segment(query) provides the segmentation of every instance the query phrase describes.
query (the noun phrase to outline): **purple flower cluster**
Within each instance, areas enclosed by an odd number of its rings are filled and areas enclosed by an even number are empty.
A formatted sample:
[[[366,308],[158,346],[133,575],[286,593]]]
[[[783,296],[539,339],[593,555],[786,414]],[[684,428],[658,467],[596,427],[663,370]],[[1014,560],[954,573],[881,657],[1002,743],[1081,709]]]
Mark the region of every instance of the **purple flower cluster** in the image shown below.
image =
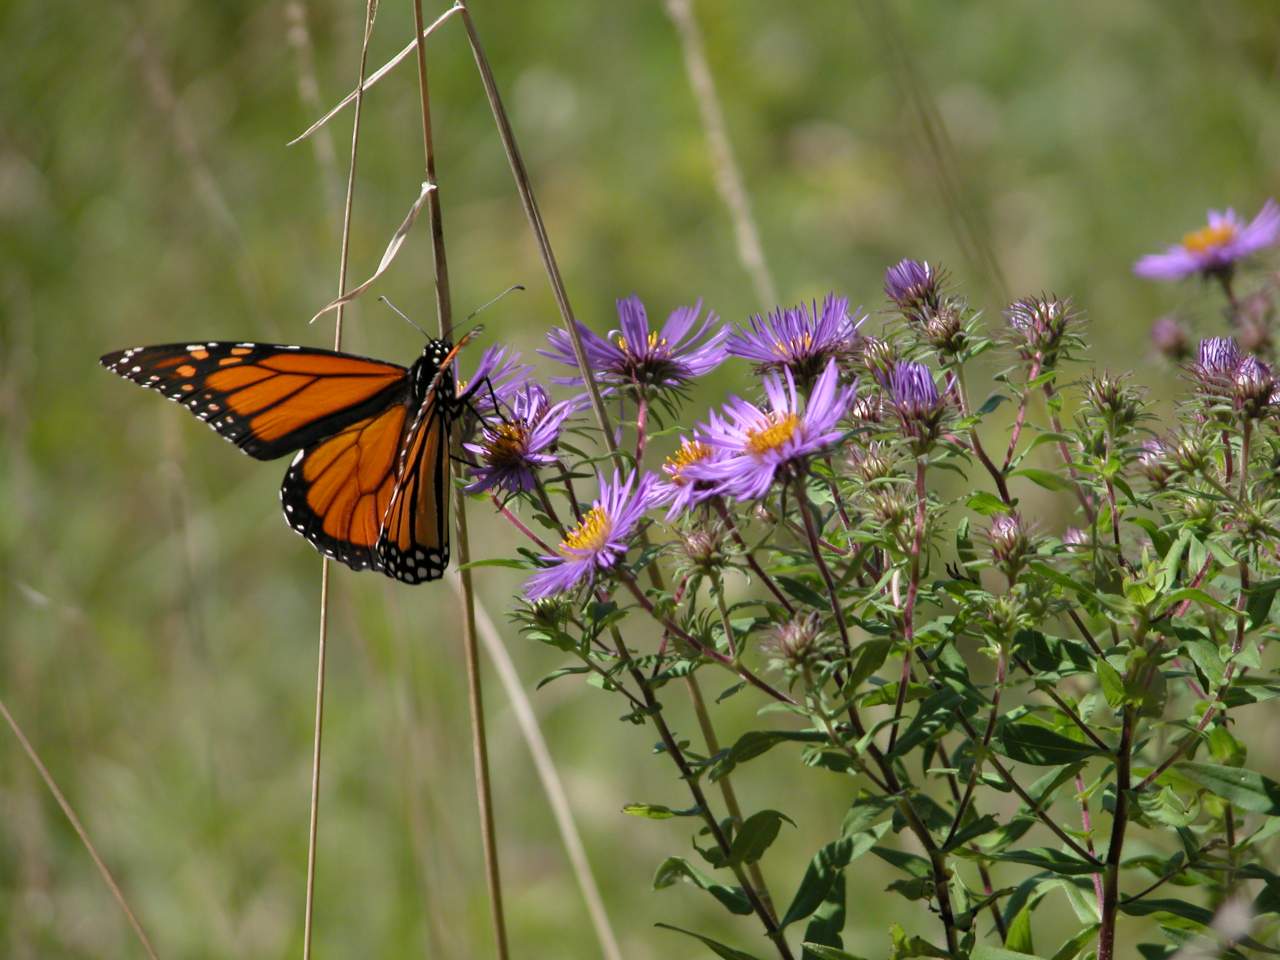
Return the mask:
[[[778,308],[763,317],[758,314],[749,319],[747,328],[738,328],[725,343],[727,353],[753,361],[763,371],[788,371],[803,382],[810,382],[824,370],[830,361],[846,359],[854,353],[858,338],[858,330],[866,316],[852,317],[849,311],[848,299],[829,293],[819,311],[816,302],[811,305],[802,303],[787,309]]]
[[[712,329],[718,318],[710,311],[700,324],[701,300],[691,306],[680,307],[671,313],[660,330],[651,330],[645,308],[639,298],[634,296],[617,301],[619,327],[603,338],[579,322],[578,327],[587,361],[595,376],[605,383],[627,386],[678,388],[716,368],[726,357],[724,342],[729,335],[727,326]],[[538,351],[552,359],[577,369],[579,365],[568,334],[559,329],[548,332],[549,350]],[[584,381],[580,375],[556,379],[556,383],[581,386]]]
[[[928,366],[914,361],[898,361],[891,369],[883,383],[890,404],[899,417],[905,433],[923,443],[927,443],[935,439],[946,411],[946,400],[939,391]]]
[[[1231,271],[1237,262],[1280,241],[1280,204],[1269,198],[1254,219],[1247,223],[1233,210],[1209,211],[1207,225],[1184,235],[1181,242],[1168,248],[1164,253],[1145,255],[1132,267],[1136,275],[1155,280],[1176,280],[1195,274],[1221,274]]]
[[[887,297],[910,319],[918,319],[923,309],[938,310],[943,273],[925,261],[903,259],[886,270],[884,280],[884,290]]]

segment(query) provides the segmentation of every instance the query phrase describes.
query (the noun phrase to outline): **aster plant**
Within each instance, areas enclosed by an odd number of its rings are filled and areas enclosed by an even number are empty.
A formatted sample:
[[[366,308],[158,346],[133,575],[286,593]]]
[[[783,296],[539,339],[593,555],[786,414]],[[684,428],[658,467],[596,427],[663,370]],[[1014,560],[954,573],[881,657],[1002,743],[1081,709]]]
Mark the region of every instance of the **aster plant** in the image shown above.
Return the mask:
[[[1095,369],[1087,357],[1085,318],[1069,299],[1039,294],[1012,302],[995,335],[926,261],[903,260],[886,271],[887,320],[871,332],[840,295],[751,317],[731,333],[691,306],[651,331],[639,300],[619,301],[620,328],[603,337],[582,330],[592,377],[640,406],[662,393],[677,424],[659,432],[641,415],[602,435],[578,398],[556,400],[521,369],[502,377],[492,412],[465,445],[474,460],[470,492],[495,497],[524,543],[518,556],[494,561],[524,570],[517,620],[525,633],[569,660],[547,680],[582,676],[658,745],[649,763],[670,765],[666,793],[628,803],[623,812],[694,843],[654,864],[654,888],[683,890],[738,918],[730,934],[675,928],[719,957],[842,960],[864,956],[972,958],[1164,958],[1193,943],[1222,956],[1272,956],[1280,929],[1280,785],[1267,777],[1254,733],[1276,717],[1280,570],[1280,391],[1269,361],[1226,335],[1193,342],[1183,320],[1162,333],[1162,352],[1179,360],[1177,407],[1163,419],[1131,375]],[[916,905],[877,948],[845,943],[859,857],[896,873],[888,891]],[[838,831],[802,850],[789,811],[762,806],[735,783],[744,766],[761,767],[755,778],[833,798]],[[733,395],[704,412],[690,403],[696,380],[715,367],[735,377]],[[994,394],[971,395],[976,357],[1003,350]],[[570,363],[568,338],[552,335],[550,357]],[[1236,242],[1257,241],[1263,228],[1239,224]],[[1006,451],[998,460],[983,449],[983,435]]]

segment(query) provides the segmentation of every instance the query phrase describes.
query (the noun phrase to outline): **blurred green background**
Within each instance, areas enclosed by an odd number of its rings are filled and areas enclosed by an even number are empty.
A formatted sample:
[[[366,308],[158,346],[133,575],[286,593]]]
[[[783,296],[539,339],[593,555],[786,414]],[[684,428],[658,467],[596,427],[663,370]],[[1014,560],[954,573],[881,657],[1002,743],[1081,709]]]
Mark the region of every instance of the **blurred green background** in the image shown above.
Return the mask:
[[[0,7],[6,55],[0,59],[0,694],[44,755],[165,957],[288,956],[300,952],[319,560],[280,520],[276,491],[284,465],[252,463],[177,411],[97,368],[98,354],[128,345],[191,339],[265,339],[324,344],[332,332],[305,320],[334,293],[349,114],[312,144],[284,145],[354,82],[362,2],[95,5],[11,0]],[[1180,304],[1209,317],[1213,301],[1195,285],[1156,286],[1132,278],[1129,263],[1202,222],[1206,207],[1233,205],[1249,215],[1280,186],[1280,6],[1271,1],[898,2],[899,49],[877,5],[700,0],[695,5],[772,269],[787,302],[835,289],[876,310],[884,265],[908,254],[948,264],[974,302],[995,317],[1005,294],[993,273],[969,259],[941,184],[954,183],[965,223],[985,225],[1010,292],[1070,292],[1092,318],[1091,337],[1104,363],[1168,382],[1145,345],[1150,319]],[[675,32],[660,2],[474,2],[473,9],[510,107],[578,315],[601,331],[613,322],[613,298],[636,291],[657,315],[697,297],[733,321],[759,309],[719,198]],[[448,586],[409,588],[335,569],[316,924],[317,956],[488,956],[489,951],[459,643]],[[701,948],[653,927],[654,921],[696,927],[753,950],[756,928],[725,921],[710,898],[689,888],[650,892],[652,870],[667,853],[688,853],[687,822],[648,823],[619,814],[626,801],[686,804],[649,731],[614,723],[620,705],[568,680],[532,696],[566,783],[626,958],[695,957]],[[456,305],[464,314],[513,282],[529,288],[486,313],[486,335],[531,351],[556,315],[457,21],[429,45],[441,191]],[[0,729],[0,955],[17,958],[141,955],[94,867],[6,729]],[[487,692],[510,926],[518,957],[587,957],[599,952],[511,711],[490,674]],[[370,273],[422,180],[416,89],[411,62],[368,95],[351,249],[353,277]],[[839,821],[847,788],[778,761],[739,783],[748,807],[783,804],[800,826],[764,863],[776,891],[792,889],[812,851]],[[928,918],[882,890],[889,877],[862,860],[851,898],[849,949],[883,955],[889,918],[928,928]],[[346,348],[409,362],[420,338],[373,301],[350,310]],[[425,323],[432,322],[428,237],[421,227],[379,290]],[[903,62],[930,91],[955,147],[941,173],[903,89]],[[409,4],[383,3],[369,60],[379,65],[413,35]],[[481,504],[471,512],[477,556],[498,556],[514,542]],[[499,623],[518,581],[507,571],[480,571],[480,595]],[[529,688],[559,660],[514,636],[509,647]],[[727,740],[753,721],[743,696],[715,712]],[[709,403],[743,371],[734,366],[697,399]],[[675,726],[692,726],[673,696]]]

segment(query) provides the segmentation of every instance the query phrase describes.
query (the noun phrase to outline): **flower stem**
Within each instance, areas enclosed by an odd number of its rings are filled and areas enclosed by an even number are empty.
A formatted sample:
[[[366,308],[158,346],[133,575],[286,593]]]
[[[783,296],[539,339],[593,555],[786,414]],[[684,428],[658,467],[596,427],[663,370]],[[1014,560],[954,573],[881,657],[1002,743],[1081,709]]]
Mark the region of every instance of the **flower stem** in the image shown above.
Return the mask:
[[[1115,960],[1115,926],[1119,901],[1119,871],[1128,818],[1127,806],[1130,787],[1130,768],[1134,718],[1133,709],[1125,707],[1122,723],[1121,741],[1116,756],[1116,784],[1112,830],[1105,861],[1101,923],[1098,942],[1098,960]]]
[[[795,614],[794,607],[775,582],[761,566],[748,546],[736,523],[721,497],[717,496],[713,500],[714,506],[738,547],[743,551],[747,564],[760,579],[784,608],[790,616]]]
[[[904,648],[902,668],[894,709],[894,723],[890,725],[889,754],[893,753],[911,675],[911,667],[914,645],[914,612],[918,594],[920,577],[920,564],[926,516],[927,495],[925,484],[926,465],[924,459],[917,459],[915,488],[916,496],[916,508],[910,561],[908,591],[903,606],[903,632]]]

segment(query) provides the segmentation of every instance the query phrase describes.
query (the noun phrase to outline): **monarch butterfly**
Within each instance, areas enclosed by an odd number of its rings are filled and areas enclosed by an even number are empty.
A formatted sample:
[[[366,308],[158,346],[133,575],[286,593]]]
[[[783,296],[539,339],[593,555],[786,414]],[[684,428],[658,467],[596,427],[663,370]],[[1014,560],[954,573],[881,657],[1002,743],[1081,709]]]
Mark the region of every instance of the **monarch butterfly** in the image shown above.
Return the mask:
[[[441,578],[449,560],[448,515],[450,429],[480,384],[457,396],[451,365],[460,349],[478,331],[472,329],[457,345],[431,338],[412,367],[334,351],[293,346],[224,341],[139,347],[107,354],[99,362],[110,371],[178,402],[250,456],[267,461],[297,451],[284,478],[280,494],[286,523],[326,555],[356,570],[372,569],[409,584]]]

